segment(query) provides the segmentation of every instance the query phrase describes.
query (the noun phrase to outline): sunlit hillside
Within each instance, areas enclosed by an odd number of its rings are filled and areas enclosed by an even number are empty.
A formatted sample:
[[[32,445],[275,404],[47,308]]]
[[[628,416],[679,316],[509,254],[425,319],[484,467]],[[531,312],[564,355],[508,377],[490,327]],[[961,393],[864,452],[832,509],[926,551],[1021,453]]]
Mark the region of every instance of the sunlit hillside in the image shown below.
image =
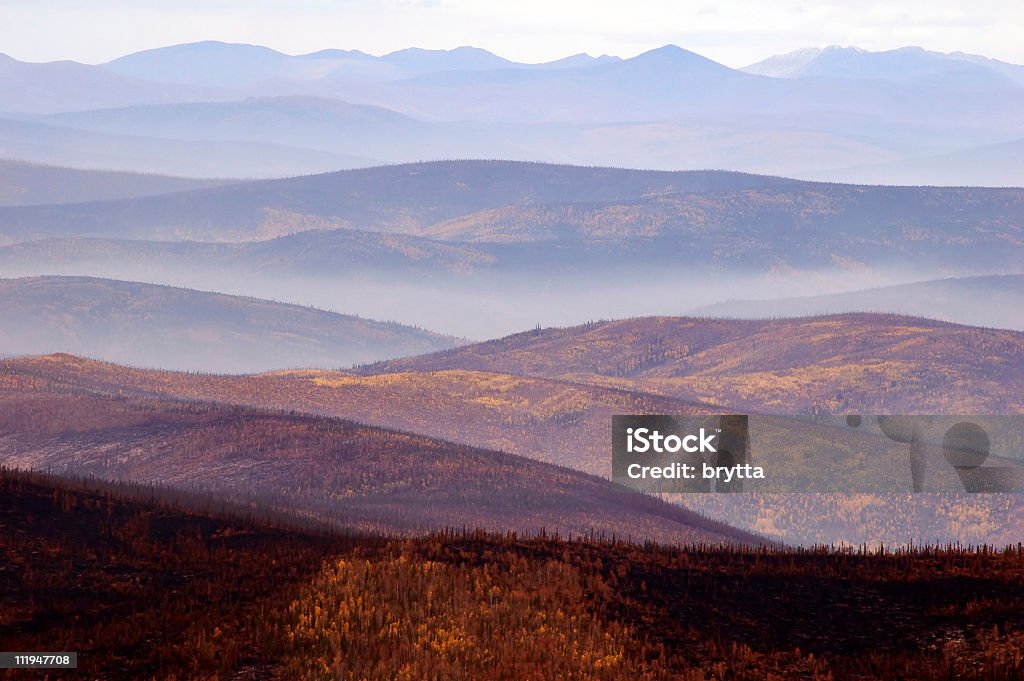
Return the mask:
[[[728,320],[686,317],[639,318],[558,329],[535,330],[434,355],[400,360],[366,368],[367,373],[459,368],[549,377],[659,394],[754,411],[800,414],[819,409],[831,413],[1024,413],[1024,333],[971,327],[918,318],[875,314],[848,314],[781,320]]]

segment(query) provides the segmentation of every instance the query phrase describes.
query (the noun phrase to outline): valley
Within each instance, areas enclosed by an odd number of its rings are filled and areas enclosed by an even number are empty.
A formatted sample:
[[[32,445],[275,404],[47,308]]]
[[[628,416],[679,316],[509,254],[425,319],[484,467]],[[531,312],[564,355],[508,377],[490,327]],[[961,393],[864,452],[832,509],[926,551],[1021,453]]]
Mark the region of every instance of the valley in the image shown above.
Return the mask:
[[[1024,677],[1024,156],[1024,72],[1019,8],[941,4],[929,8],[660,3],[472,7],[448,3],[0,3],[0,547],[0,638],[6,651],[75,651],[77,670],[0,669],[0,678],[125,681],[541,681],[863,681],[871,679],[1010,681]]]

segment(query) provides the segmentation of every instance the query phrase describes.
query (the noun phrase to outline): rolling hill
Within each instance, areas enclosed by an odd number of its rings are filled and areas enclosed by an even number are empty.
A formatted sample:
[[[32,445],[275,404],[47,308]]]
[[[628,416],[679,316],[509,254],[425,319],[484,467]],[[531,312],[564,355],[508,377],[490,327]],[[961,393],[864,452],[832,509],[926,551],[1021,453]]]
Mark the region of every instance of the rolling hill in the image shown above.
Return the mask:
[[[866,267],[873,268],[1015,268],[1015,259],[1002,259],[1000,252],[1015,252],[1022,216],[1023,191],[993,189],[884,187],[820,184],[665,194],[635,200],[508,206],[465,215],[432,226],[425,235],[460,242],[624,241],[623,255],[630,253],[628,243],[640,239],[661,239],[665,259],[687,267],[739,265],[744,271],[784,268]]]
[[[221,178],[261,178],[291,176],[373,165],[374,161],[312,149],[305,149],[272,144],[261,141],[233,141],[177,140],[95,132],[45,124],[30,120],[0,118],[0,156],[40,164],[83,169],[97,169],[121,172],[164,174],[186,177]]]
[[[729,411],[728,406],[695,404],[640,393],[503,374],[460,371],[391,374],[361,377],[339,372],[311,370],[273,373],[247,377],[187,375],[126,368],[62,355],[18,360],[8,365],[23,375],[57,380],[78,387],[125,395],[174,397],[224,403],[255,405],[319,415],[337,415],[367,423],[495,449],[609,478],[612,474],[608,429],[614,414],[651,414],[702,415]],[[880,434],[794,418],[753,415],[750,427],[762,444],[754,455],[770,480],[765,483],[749,482],[744,491],[766,493],[782,491],[904,493],[914,490],[904,456],[894,455],[891,442]],[[1012,443],[1024,436],[1024,430],[1011,423],[989,422],[995,445],[991,464],[1024,471],[1024,462],[1012,459]],[[931,491],[962,492],[965,488],[938,451],[925,462],[926,473],[919,475],[921,485]],[[852,447],[863,454],[857,458],[842,455]]]
[[[410,275],[420,278],[469,274],[475,271],[509,267],[498,250],[485,245],[445,242],[418,237],[343,229],[328,230],[316,229],[319,222],[312,218],[306,222],[293,223],[292,228],[311,227],[307,230],[267,240],[232,243],[216,243],[193,241],[157,241],[78,237],[23,242],[0,247],[0,271],[10,275],[39,273],[76,274],[93,267],[118,272],[116,278],[130,279],[152,277],[158,272],[179,274],[221,272],[244,279],[246,275],[316,274],[338,278],[360,273],[387,273],[394,277]]]
[[[705,542],[757,542],[757,538],[644,495],[630,493],[603,479],[516,456],[340,420],[215,405],[98,394],[69,383],[7,370],[0,377],[0,461],[3,465],[202,492],[236,503],[257,503],[262,508],[357,530],[407,534],[449,528],[472,528],[529,533],[544,531],[577,534],[594,532],[674,543]]]
[[[716,270],[737,268],[747,273],[784,269],[841,269],[965,274],[1019,269],[1024,189],[881,187],[822,184],[723,172],[655,172],[504,162],[461,161],[390,166],[271,181],[254,182],[156,197],[84,204],[0,208],[0,238],[8,242],[80,236],[161,240],[254,241],[308,230],[352,229],[428,237],[455,242],[526,244],[526,249],[505,248],[505,259],[522,267],[544,258],[546,267],[605,269],[609,263],[639,271],[652,266]],[[552,250],[552,241],[566,244]]]
[[[970,325],[1024,331],[1024,275],[1001,275],[996,276],[967,277],[937,280],[837,294],[762,300],[733,300],[692,309],[690,315],[748,319],[759,319],[783,317],[799,317],[850,312],[881,312],[922,317]]]
[[[664,397],[553,380],[487,372],[458,370],[361,376],[348,372],[322,370],[282,371],[250,376],[199,375],[138,369],[64,355],[37,358],[29,357],[7,360],[3,365],[19,374],[115,394],[158,395],[178,399],[240,404],[263,408],[332,416],[508,452],[606,477],[610,475],[610,459],[604,446],[611,415],[622,413],[707,413],[715,408]]]
[[[55,236],[104,236],[218,240],[253,240],[270,231],[302,231],[312,219],[321,226],[416,234],[436,223],[480,211],[515,204],[629,200],[672,192],[699,192],[726,188],[739,189],[797,184],[783,179],[728,173],[679,172],[675,173],[504,162],[464,161],[400,165],[248,183],[175,196],[155,197],[128,202],[104,202],[80,206],[0,208],[4,236],[11,240]]]
[[[134,173],[85,170],[48,166],[18,161],[0,160],[0,206],[76,203],[141,197],[216,186],[230,183],[228,181],[200,180],[185,178]]]
[[[1022,187],[1024,183],[1024,138],[956,150],[945,153],[914,157],[873,165],[831,169],[807,175],[808,179],[817,177],[846,182],[859,182],[868,181],[907,185],[962,185],[977,184],[996,187],[1003,186]]]
[[[148,138],[228,142],[246,141],[278,145],[289,148],[314,150],[346,157],[392,161],[442,157],[445,149],[459,149],[464,143],[458,130],[426,123],[384,108],[365,105],[353,105],[340,100],[305,96],[251,98],[224,102],[195,102],[105,109],[57,114],[33,119],[44,124],[108,134],[131,135]]]
[[[532,332],[447,353],[369,367],[357,372],[282,372],[249,377],[200,376],[137,370],[68,357],[26,358],[5,362],[6,371],[114,394],[170,396],[342,416],[551,461],[601,475],[608,475],[607,417],[616,413],[803,413],[819,407],[839,413],[903,413],[992,414],[1021,413],[1021,334],[884,315],[844,315],[766,323],[695,319],[642,319]],[[683,503],[711,517],[792,543],[898,544],[912,542],[1017,543],[1024,535],[1019,495],[802,495],[686,495]],[[641,392],[705,396],[711,403],[701,405]]]
[[[367,374],[455,369],[512,373],[624,388],[743,409],[794,414],[820,409],[833,413],[1024,413],[1024,333],[962,326],[927,319],[877,314],[847,314],[783,320],[730,320],[678,317],[637,318],[561,329],[540,329],[422,357],[395,360],[361,369]]]
[[[92,238],[45,239],[0,247],[0,277],[26,277],[44,275],[85,276],[145,282],[279,300],[363,317],[388,319],[468,338],[487,339],[543,323],[549,325],[575,324],[602,317],[681,312],[697,304],[741,296],[751,289],[750,275],[724,277],[661,264],[638,274],[636,262],[663,263],[673,252],[657,239],[615,242],[499,244],[446,242],[398,234],[322,229],[323,221],[316,218],[294,220],[278,214],[272,230],[308,229],[266,241],[215,243]],[[848,277],[841,274],[823,283],[828,291],[886,279],[854,272]],[[763,281],[756,290],[790,296],[804,289],[801,282]]]
[[[771,121],[733,114],[689,120],[588,123],[556,122],[513,123],[474,120],[440,121],[403,114],[375,105],[346,103],[351,92],[343,90],[330,98],[296,92],[249,97],[239,101],[145,105],[35,116],[33,122],[97,133],[204,142],[246,142],[334,154],[341,158],[376,159],[382,163],[401,163],[437,159],[469,159],[486,158],[674,170],[681,168],[728,168],[750,172],[786,175],[901,161],[911,152],[931,153],[937,146],[904,145],[890,135],[868,136],[813,117],[792,121],[788,128]],[[958,147],[971,142],[990,143],[995,138],[981,130],[958,130]],[[503,73],[505,78],[549,78],[549,72],[518,71]]]
[[[453,346],[458,340],[418,329],[269,301],[131,282],[87,278],[41,277],[37,278],[0,280],[0,302],[5,322],[0,332],[0,352],[8,355],[58,351],[79,353],[128,364],[198,371],[251,372],[279,368],[315,366],[348,366],[376,359],[414,354]]]

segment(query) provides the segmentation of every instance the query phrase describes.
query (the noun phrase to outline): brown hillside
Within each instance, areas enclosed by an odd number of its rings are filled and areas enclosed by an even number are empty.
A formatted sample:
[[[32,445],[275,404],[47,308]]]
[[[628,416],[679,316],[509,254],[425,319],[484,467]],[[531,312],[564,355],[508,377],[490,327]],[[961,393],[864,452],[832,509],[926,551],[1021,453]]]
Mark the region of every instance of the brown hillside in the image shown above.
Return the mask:
[[[600,475],[608,475],[608,416],[613,413],[674,413],[708,409],[790,412],[808,410],[816,404],[807,394],[826,397],[844,392],[847,411],[898,412],[903,404],[926,413],[1019,413],[1021,392],[1013,389],[1021,334],[879,315],[850,315],[830,318],[771,322],[733,322],[679,319],[633,320],[559,330],[532,332],[455,351],[374,367],[358,377],[347,373],[301,372],[236,378],[139,371],[65,356],[19,360],[3,366],[105,391],[143,392],[337,415],[559,463]],[[937,498],[932,495],[864,496],[793,495],[774,498],[690,495],[684,503],[715,518],[794,543],[898,544],[913,541],[957,541],[1003,545],[1024,539],[1021,499],[1014,495],[962,495]],[[443,367],[458,365],[481,369],[514,368],[517,361],[523,371],[566,372],[577,379],[676,391],[692,382],[745,387],[740,406],[701,407],[668,399],[530,377],[524,378]],[[648,349],[676,348],[688,340],[696,350],[689,356],[636,368]],[[689,360],[708,374],[651,379],[643,374],[669,373]],[[829,333],[826,340],[813,341],[820,323],[852,330],[847,337]],[[896,364],[883,386],[898,385],[876,394],[877,370]],[[779,379],[792,374],[810,376],[799,392]],[[922,391],[920,386],[929,382],[955,386],[951,394]],[[866,364],[843,366],[841,357],[853,354]],[[722,347],[743,348],[747,357],[730,357]],[[746,389],[750,376],[760,377],[760,388]],[[628,366],[641,378],[616,375]],[[762,361],[773,369],[759,374],[757,368]],[[678,337],[668,335],[666,329],[684,330]],[[911,367],[904,380],[897,368]],[[592,400],[588,408],[580,408],[580,399]],[[809,358],[807,368],[800,364],[801,353]],[[935,347],[934,354],[911,351]],[[838,353],[845,345],[859,352]],[[976,351],[983,347],[994,348],[988,355]],[[989,378],[1002,372],[1006,381]]]
[[[454,370],[361,376],[346,372],[316,370],[276,372],[254,376],[216,376],[142,370],[63,355],[2,361],[0,367],[72,386],[133,395],[158,395],[334,416],[512,453],[602,476],[610,476],[610,453],[606,449],[611,415],[627,413],[704,413],[713,408],[658,396],[559,381],[486,372]]]
[[[365,374],[452,369],[504,372],[612,386],[755,411],[791,413],[822,409],[835,413],[1024,413],[1024,333],[965,326],[917,318],[877,314],[847,314],[784,320],[732,320],[664,317],[631,319],[560,329],[536,330],[436,354],[387,362],[365,368]]]
[[[595,532],[672,542],[756,540],[650,497],[625,492],[602,479],[521,457],[333,419],[270,413],[248,409],[87,394],[43,379],[7,371],[0,375],[0,464],[210,491],[232,499],[247,500],[352,527],[393,532],[414,532],[451,527],[534,532],[544,529],[569,533]]]

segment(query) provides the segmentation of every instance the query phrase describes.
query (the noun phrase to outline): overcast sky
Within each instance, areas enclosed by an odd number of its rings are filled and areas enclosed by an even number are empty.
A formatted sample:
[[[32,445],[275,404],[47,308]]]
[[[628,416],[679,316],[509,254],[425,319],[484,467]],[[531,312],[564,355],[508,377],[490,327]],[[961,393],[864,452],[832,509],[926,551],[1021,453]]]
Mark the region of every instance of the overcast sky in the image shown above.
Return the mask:
[[[732,66],[741,66],[770,55],[807,46],[833,44],[854,45],[873,50],[912,44],[940,51],[966,51],[1024,64],[1024,3],[1020,0],[609,0],[207,0],[0,0],[0,51],[27,62],[66,59],[97,63],[134,51],[171,44],[210,39],[266,45],[288,53],[302,53],[330,47],[352,49],[381,54],[405,47],[448,48],[464,45],[480,46],[517,61],[538,62],[582,52],[627,57],[671,42]]]

